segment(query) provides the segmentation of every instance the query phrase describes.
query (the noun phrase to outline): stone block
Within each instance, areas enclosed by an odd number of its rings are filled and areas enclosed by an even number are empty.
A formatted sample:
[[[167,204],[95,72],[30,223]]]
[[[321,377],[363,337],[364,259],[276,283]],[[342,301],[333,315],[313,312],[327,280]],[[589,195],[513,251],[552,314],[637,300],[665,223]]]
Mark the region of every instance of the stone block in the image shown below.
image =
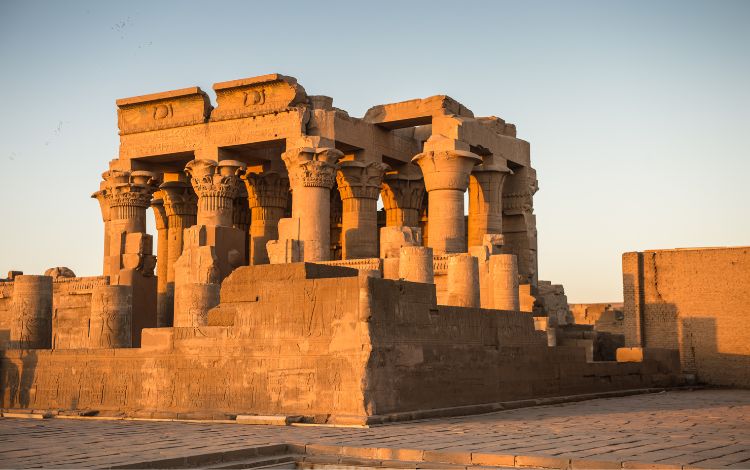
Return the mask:
[[[422,244],[421,235],[421,230],[415,227],[399,226],[387,226],[380,229],[380,258],[398,258],[402,247],[409,246],[419,246]]]
[[[168,351],[174,348],[174,328],[147,328],[142,330],[141,349],[145,351]]]

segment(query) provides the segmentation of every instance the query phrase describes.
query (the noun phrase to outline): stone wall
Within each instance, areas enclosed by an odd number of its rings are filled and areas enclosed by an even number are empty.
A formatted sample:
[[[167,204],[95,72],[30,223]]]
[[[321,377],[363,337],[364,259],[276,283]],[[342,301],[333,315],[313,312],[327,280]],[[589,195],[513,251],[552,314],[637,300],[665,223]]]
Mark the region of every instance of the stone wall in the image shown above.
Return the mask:
[[[699,381],[721,385],[750,387],[750,286],[750,247],[664,250],[624,253],[623,258],[624,305],[626,345],[679,349],[684,373],[695,373]]]
[[[371,416],[535,397],[676,384],[677,353],[630,363],[587,363],[584,348],[547,348],[544,333],[535,331],[530,313],[437,306],[434,285],[374,278],[350,268],[305,263],[239,267],[222,284],[220,304],[207,313],[209,326],[145,329],[141,348],[5,351],[2,360],[2,407],[11,408],[99,410],[102,414],[159,417],[203,417],[224,418],[235,413],[302,415],[317,423],[364,424]]]
[[[53,280],[52,327],[52,349],[65,349],[88,348],[90,310],[91,306],[91,296],[94,286],[110,284],[107,276],[97,276],[93,277],[58,277]],[[4,349],[10,338],[10,332],[12,321],[11,303],[14,283],[10,282],[0,282],[0,349]]]
[[[52,349],[73,349],[89,347],[89,333],[91,306],[91,298],[94,286],[109,285],[109,278],[105,276],[91,277],[58,278],[53,281],[52,343]]]

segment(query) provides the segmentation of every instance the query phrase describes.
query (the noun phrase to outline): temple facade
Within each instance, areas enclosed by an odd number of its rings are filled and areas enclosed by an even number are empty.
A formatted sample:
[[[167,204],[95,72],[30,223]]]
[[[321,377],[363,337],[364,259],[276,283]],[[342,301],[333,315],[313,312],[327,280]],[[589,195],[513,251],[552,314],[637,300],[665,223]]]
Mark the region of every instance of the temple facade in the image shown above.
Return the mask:
[[[538,189],[535,171],[530,164],[529,143],[516,137],[516,127],[497,117],[477,117],[466,107],[445,95],[372,107],[361,119],[334,107],[329,96],[309,96],[294,78],[273,74],[214,84],[217,106],[197,87],[117,100],[120,156],[111,162],[94,197],[100,202],[104,223],[104,276],[111,276],[115,284],[139,284],[146,289],[157,258],[157,326],[183,325],[186,305],[197,303],[204,313],[216,303],[219,282],[237,266],[304,261],[323,262],[380,270],[384,278],[399,278],[400,247],[413,246],[431,251],[433,278],[441,303],[449,304],[456,294],[448,291],[449,258],[467,252],[477,259],[479,305],[491,308],[490,256],[504,254],[503,266],[514,266],[523,303],[531,310],[537,285],[537,249],[533,196]],[[146,234],[147,208],[152,207],[158,234]],[[151,253],[152,236],[158,236],[158,253]],[[147,303],[152,296],[144,293],[134,300]],[[181,262],[184,276],[175,272]],[[194,226],[205,227],[197,231],[185,231]]]
[[[295,79],[275,74],[215,84],[216,108],[198,87],[117,100],[121,152],[105,171],[95,198],[101,206],[104,242],[102,276],[77,278],[69,268],[52,268],[39,277],[12,271],[0,284],[0,394],[3,409],[33,409],[57,412],[157,418],[235,419],[239,414],[295,416],[308,423],[361,425],[409,419],[446,409],[455,414],[492,409],[501,401],[680,384],[678,353],[666,350],[617,350],[617,357],[601,363],[576,340],[558,334],[568,310],[561,286],[538,280],[533,197],[538,188],[527,142],[516,138],[515,126],[495,117],[480,118],[447,95],[372,107],[362,118],[352,118],[324,96],[308,96]],[[147,218],[155,217],[156,234],[147,233]]]

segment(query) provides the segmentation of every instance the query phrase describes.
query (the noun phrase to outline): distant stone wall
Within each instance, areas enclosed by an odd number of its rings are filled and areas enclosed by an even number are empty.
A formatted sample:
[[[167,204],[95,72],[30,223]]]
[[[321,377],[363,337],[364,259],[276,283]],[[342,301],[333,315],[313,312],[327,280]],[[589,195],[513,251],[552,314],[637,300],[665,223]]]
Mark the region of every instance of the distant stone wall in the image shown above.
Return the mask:
[[[750,387],[750,281],[750,247],[664,250],[624,253],[623,258],[624,305],[626,345],[679,349],[683,371],[696,374],[700,381],[721,385]]]
[[[581,303],[577,304],[569,304],[570,311],[573,316],[576,325],[593,325],[596,331],[617,334],[624,334],[624,314],[623,310],[624,306],[622,303]]]

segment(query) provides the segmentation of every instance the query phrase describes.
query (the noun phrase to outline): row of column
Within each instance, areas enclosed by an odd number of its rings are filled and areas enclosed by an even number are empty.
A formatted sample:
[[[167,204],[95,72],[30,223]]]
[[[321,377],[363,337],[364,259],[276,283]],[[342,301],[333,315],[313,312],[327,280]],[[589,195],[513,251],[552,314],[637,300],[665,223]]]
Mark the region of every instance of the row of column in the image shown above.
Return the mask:
[[[429,247],[437,254],[466,252],[467,246],[480,245],[483,236],[488,233],[502,233],[502,182],[510,170],[504,165],[494,165],[470,152],[457,151],[425,152],[414,157],[413,163],[392,172],[384,163],[342,160],[343,154],[334,148],[303,148],[289,149],[281,155],[283,162],[269,162],[260,173],[245,172],[243,163],[231,161],[194,160],[185,168],[191,179],[177,176],[172,180],[159,183],[155,174],[144,171],[105,171],[103,187],[93,196],[100,201],[105,228],[104,274],[113,276],[124,266],[123,255],[140,255],[131,265],[147,264],[148,257],[154,258],[147,248],[135,253],[127,253],[117,235],[146,232],[146,208],[154,207],[159,240],[158,267],[158,326],[171,325],[175,277],[174,264],[182,253],[184,230],[196,224],[237,227],[249,232],[249,264],[269,263],[266,245],[269,241],[278,239],[278,224],[287,209],[290,190],[292,195],[292,217],[299,220],[299,239],[304,242],[304,260],[321,261],[330,259],[330,192],[336,184],[342,200],[342,259],[378,257],[377,199],[382,194],[387,226],[420,226],[425,189],[428,194]],[[464,214],[464,193],[468,188],[470,200],[467,241]],[[238,201],[249,213],[249,221],[238,215]]]
[[[420,167],[421,173],[413,164],[406,164],[396,172],[388,172],[388,165],[378,162],[338,161],[343,155],[335,149],[300,148],[285,152],[282,156],[289,174],[290,187],[292,192],[292,217],[298,219],[300,227],[299,239],[304,242],[304,260],[309,261],[328,260],[330,251],[330,191],[336,182],[342,201],[342,259],[378,257],[377,228],[377,198],[382,194],[387,226],[402,226],[417,227],[421,225],[420,212],[424,204],[424,191],[428,193],[428,222],[430,234],[427,244],[437,254],[466,252],[468,246],[481,245],[483,236],[489,233],[502,234],[502,188],[505,177],[511,172],[504,163],[495,164],[491,158],[484,160],[471,152],[459,151],[425,152],[414,157],[413,162]],[[469,189],[468,241],[464,213],[464,193]]]

